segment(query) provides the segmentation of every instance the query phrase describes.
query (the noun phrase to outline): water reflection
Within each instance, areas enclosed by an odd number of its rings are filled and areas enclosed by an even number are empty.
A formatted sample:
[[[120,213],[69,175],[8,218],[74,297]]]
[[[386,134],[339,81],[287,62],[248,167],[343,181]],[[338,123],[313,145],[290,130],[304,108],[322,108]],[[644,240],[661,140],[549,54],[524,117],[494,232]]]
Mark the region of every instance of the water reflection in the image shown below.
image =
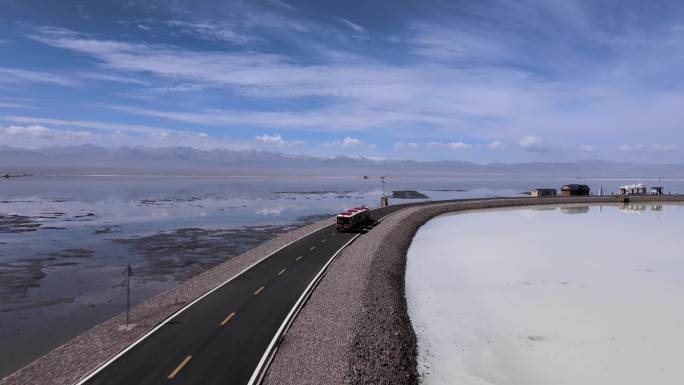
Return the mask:
[[[560,207],[560,211],[564,214],[585,214],[589,212],[590,208],[589,206],[570,206],[566,207]]]
[[[624,204],[618,208],[618,210],[624,213],[631,214],[642,214],[646,211],[647,207],[645,204],[627,203],[628,204]]]

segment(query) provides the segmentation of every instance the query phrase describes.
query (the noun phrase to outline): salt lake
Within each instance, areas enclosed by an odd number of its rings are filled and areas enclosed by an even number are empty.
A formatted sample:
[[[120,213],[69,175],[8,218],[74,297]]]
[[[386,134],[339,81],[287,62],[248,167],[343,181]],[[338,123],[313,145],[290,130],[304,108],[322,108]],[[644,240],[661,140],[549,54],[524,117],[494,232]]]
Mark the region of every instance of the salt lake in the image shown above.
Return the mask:
[[[681,383],[680,347],[684,345],[684,308],[680,305],[684,291],[684,205],[627,204],[623,205],[580,205],[488,210],[447,214],[433,219],[419,229],[408,251],[406,285],[409,314],[418,339],[419,368],[424,384],[499,385],[521,384],[530,385],[568,384],[637,385],[645,384],[672,385]]]

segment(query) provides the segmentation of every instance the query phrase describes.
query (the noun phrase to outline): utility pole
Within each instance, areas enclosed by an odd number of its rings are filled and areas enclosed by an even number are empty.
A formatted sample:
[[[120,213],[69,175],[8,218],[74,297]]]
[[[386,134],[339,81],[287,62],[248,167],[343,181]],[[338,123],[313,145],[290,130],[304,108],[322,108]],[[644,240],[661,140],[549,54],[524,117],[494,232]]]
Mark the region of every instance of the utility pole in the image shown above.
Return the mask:
[[[381,199],[381,207],[385,207],[388,206],[388,197],[386,196],[385,189],[385,180],[386,176],[380,176],[379,179],[381,180],[382,188],[383,193]]]
[[[126,275],[126,317],[125,326],[127,327],[129,326],[129,322],[130,300],[130,278],[132,274],[132,268],[130,264],[128,264],[125,271]]]

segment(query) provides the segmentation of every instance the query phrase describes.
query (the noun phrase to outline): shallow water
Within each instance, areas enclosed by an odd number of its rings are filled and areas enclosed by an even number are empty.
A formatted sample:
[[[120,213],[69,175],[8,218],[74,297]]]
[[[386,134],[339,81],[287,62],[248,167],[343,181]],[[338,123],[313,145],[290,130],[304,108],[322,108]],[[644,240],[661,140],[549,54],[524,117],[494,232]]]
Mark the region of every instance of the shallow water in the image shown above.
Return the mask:
[[[684,205],[634,205],[624,206],[572,206],[493,210],[444,215],[430,221],[418,231],[408,252],[406,285],[409,313],[418,338],[419,368],[425,384],[500,385],[601,384],[606,385],[681,384],[681,361],[679,352],[684,343],[684,309],[681,304],[684,287],[684,239],[680,236],[684,223]]]

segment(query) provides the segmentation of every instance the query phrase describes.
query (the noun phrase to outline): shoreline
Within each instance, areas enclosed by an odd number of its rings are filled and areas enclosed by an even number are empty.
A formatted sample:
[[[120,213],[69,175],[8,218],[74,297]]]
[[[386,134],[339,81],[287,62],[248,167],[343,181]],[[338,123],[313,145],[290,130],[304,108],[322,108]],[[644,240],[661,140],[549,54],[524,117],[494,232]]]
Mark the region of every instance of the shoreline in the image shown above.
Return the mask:
[[[497,199],[443,202],[433,202],[407,207],[387,218],[375,228],[345,249],[334,262],[291,327],[266,374],[265,383],[350,383],[413,384],[418,382],[416,366],[416,339],[408,316],[404,291],[406,252],[417,229],[431,218],[446,212],[488,208],[571,203],[622,203],[622,197],[600,197],[501,198]],[[252,264],[291,241],[333,222],[328,219],[289,232],[256,247],[134,307],[131,313],[131,323],[138,325],[129,331],[121,328],[123,314],[118,315],[82,334],[0,381],[0,385],[17,384],[72,384],[135,341],[170,315]],[[684,196],[642,196],[630,198],[630,203],[647,202],[684,202]]]

